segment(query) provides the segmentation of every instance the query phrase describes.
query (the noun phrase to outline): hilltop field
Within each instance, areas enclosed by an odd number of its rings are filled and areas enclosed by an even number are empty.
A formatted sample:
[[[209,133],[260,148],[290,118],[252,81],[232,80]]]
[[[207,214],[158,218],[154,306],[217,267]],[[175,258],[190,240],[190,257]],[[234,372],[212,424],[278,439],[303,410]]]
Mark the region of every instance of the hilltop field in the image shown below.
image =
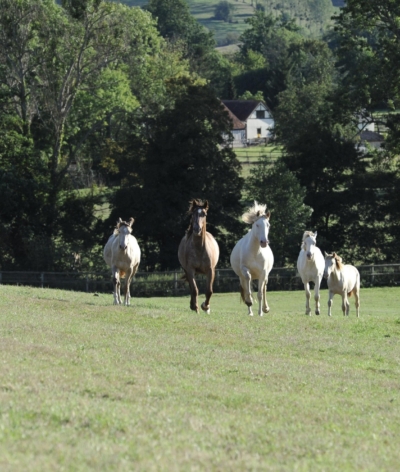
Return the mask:
[[[270,13],[275,16],[279,16],[285,14],[293,18],[296,18],[297,24],[303,28],[306,35],[315,36],[321,35],[329,23],[331,17],[337,9],[333,5],[331,0],[229,0],[235,9],[231,23],[214,20],[214,13],[215,7],[218,3],[218,0],[188,0],[190,11],[195,18],[208,29],[214,32],[218,46],[223,46],[237,42],[240,35],[246,28],[245,20],[254,14],[255,8],[257,3],[265,8],[266,13]],[[143,6],[147,4],[148,0],[122,0],[122,2],[132,6]]]

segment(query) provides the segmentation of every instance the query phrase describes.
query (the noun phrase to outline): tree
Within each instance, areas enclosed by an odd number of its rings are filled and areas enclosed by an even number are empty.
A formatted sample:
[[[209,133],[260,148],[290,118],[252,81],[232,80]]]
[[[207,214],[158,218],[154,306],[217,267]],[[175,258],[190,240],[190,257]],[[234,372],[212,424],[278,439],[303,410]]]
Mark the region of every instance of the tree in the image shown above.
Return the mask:
[[[400,186],[400,174],[398,164],[398,154],[400,147],[399,121],[396,115],[391,113],[398,105],[400,101],[399,77],[400,73],[400,38],[398,26],[400,17],[400,5],[396,2],[381,0],[373,1],[349,0],[336,18],[334,41],[331,42],[339,57],[340,83],[334,100],[340,104],[342,115],[352,116],[356,121],[361,114],[365,123],[372,122],[386,125],[387,137],[384,149],[371,155],[371,169],[360,186],[367,196],[360,206],[364,211],[355,215],[357,220],[361,220],[362,228],[369,228],[369,242],[373,241],[374,251],[369,250],[366,254],[375,260],[385,259],[391,261],[397,261],[400,254],[400,248],[397,242],[400,238],[399,227],[398,197]],[[377,114],[376,110],[386,109],[386,114]]]
[[[371,110],[378,105],[386,104],[390,107],[399,101],[400,87],[398,78],[400,74],[400,36],[398,30],[398,24],[400,16],[400,6],[398,2],[383,0],[371,1],[349,0],[336,18],[335,29],[337,33],[339,43],[338,52],[340,60],[340,65],[343,69],[343,89],[347,88],[347,94],[342,96],[360,109],[366,107]]]
[[[311,230],[310,225],[311,208],[304,204],[306,189],[300,185],[294,174],[288,170],[283,161],[272,163],[269,157],[264,156],[258,165],[251,169],[250,174],[246,181],[245,187],[247,198],[251,200],[256,200],[261,203],[266,203],[271,213],[271,228],[270,232],[271,246],[274,254],[275,266],[281,267],[294,265],[300,249],[301,236],[306,229]]]
[[[230,22],[232,21],[232,17],[235,10],[235,6],[227,1],[220,1],[215,7],[214,14],[214,18],[217,20],[221,20],[225,22]]]
[[[195,59],[211,51],[215,46],[213,35],[200,25],[190,13],[186,0],[150,0],[146,8],[157,21],[157,27],[162,37],[172,41],[182,41],[185,43],[187,56]]]
[[[189,74],[178,52],[169,52],[164,40],[159,35],[149,13],[114,3],[92,0],[83,2],[63,1],[64,9],[50,0],[0,0],[0,78],[2,85],[0,93],[0,120],[6,131],[0,139],[0,169],[2,194],[5,201],[10,199],[9,192],[18,192],[18,212],[13,216],[9,210],[3,213],[3,234],[13,234],[9,241],[7,263],[24,263],[27,268],[30,255],[34,258],[31,267],[37,269],[52,269],[63,266],[63,259],[73,246],[87,250],[95,244],[94,229],[96,221],[94,206],[99,197],[94,190],[78,194],[74,188],[75,179],[71,177],[71,163],[82,177],[83,171],[90,173],[94,162],[101,160],[100,154],[106,143],[118,143],[118,134],[123,140],[127,116],[137,110],[140,104],[135,92],[145,102],[149,95],[163,97],[166,81],[172,76]],[[144,92],[133,78],[144,77],[147,71],[153,80],[149,91]],[[33,255],[31,247],[36,251],[39,245],[32,242],[40,240],[46,258]],[[160,109],[168,104],[160,99]]]
[[[292,65],[289,55],[292,44],[303,41],[303,39],[291,22],[281,18],[275,18],[270,14],[266,15],[263,11],[257,10],[254,16],[245,21],[250,25],[240,37],[241,42],[240,49],[236,59],[241,67],[240,71],[235,78],[235,82],[238,94],[242,94],[247,90],[254,94],[258,91],[262,91],[269,106],[273,109],[277,106],[277,95],[285,89]]]
[[[227,97],[233,96],[232,75],[232,71],[229,62],[219,53],[215,49],[216,43],[212,32],[205,29],[190,13],[188,5],[185,0],[150,0],[146,8],[156,20],[158,29],[163,38],[167,39],[174,47],[182,49],[183,57],[189,61],[190,71],[203,78],[207,79],[217,95]]]
[[[189,200],[196,198],[207,199],[210,203],[210,209],[207,220],[208,228],[217,240],[221,251],[220,264],[227,264],[230,249],[241,230],[241,226],[237,218],[241,211],[240,203],[242,180],[239,174],[240,164],[231,148],[225,146],[223,135],[229,135],[231,126],[230,121],[220,102],[214,95],[209,87],[202,85],[196,85],[186,81],[187,87],[176,100],[175,107],[165,111],[142,126],[141,134],[132,135],[130,141],[131,145],[123,162],[125,178],[120,190],[116,193],[110,218],[107,224],[109,228],[119,216],[126,215],[135,217],[135,235],[139,238],[143,253],[143,269],[174,269],[178,266],[177,249],[180,241],[188,225],[186,214]]]

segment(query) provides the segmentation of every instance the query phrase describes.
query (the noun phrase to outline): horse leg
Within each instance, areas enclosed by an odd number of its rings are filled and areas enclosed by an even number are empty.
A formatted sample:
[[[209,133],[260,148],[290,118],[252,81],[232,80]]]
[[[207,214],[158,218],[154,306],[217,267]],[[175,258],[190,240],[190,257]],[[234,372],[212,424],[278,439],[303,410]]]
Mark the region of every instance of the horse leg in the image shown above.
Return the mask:
[[[253,298],[251,292],[251,275],[249,270],[244,266],[241,269],[242,276],[240,277],[242,286],[244,291],[244,300],[249,309],[248,315],[253,316],[253,313],[251,307],[253,304]]]
[[[349,311],[350,305],[348,300],[347,293],[345,290],[342,295],[342,309],[344,317],[349,315]]]
[[[198,292],[198,290],[195,279],[195,275],[194,271],[190,272],[186,272],[187,279],[189,284],[191,295],[190,305],[190,309],[199,313],[199,310],[197,302]]]
[[[329,290],[328,307],[328,316],[331,316],[331,309],[333,302],[333,298],[334,294],[333,292]]]
[[[266,295],[267,289],[268,278],[262,278],[264,279],[259,279],[258,284],[258,292],[259,310],[259,314],[261,317],[264,313],[268,313],[270,310],[268,304]],[[262,277],[266,277],[264,274]]]
[[[210,268],[207,272],[206,277],[207,277],[206,292],[206,298],[204,302],[201,305],[202,310],[206,312],[208,314],[210,314],[210,300],[213,293],[213,285],[215,274],[214,268]]]
[[[130,291],[130,287],[132,276],[132,270],[128,270],[126,273],[125,280],[126,283],[125,290],[124,304],[125,306],[129,306],[130,304],[130,297],[131,299]]]
[[[315,314],[318,315],[320,314],[320,283],[321,281],[318,277],[315,282],[314,291],[315,309]]]
[[[113,268],[113,294],[114,300],[113,305],[117,305],[121,303],[120,290],[120,277],[119,270],[115,268]]]
[[[356,288],[354,292],[355,298],[355,302],[357,318],[359,317],[360,298],[359,288]]]
[[[304,284],[306,299],[306,315],[312,316],[311,315],[310,300],[311,294],[309,282],[305,282]]]

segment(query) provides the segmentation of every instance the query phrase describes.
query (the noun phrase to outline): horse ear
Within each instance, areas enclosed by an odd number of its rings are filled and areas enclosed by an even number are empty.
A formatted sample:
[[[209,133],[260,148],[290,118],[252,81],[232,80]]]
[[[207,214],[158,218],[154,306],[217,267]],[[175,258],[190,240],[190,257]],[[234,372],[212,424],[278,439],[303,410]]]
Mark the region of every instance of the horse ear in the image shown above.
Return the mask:
[[[129,221],[129,226],[131,227],[133,225],[134,221],[135,221],[133,217],[131,217]]]
[[[327,251],[324,251],[324,257],[327,258],[328,256],[329,255],[325,252]]]
[[[269,210],[266,215],[267,219],[270,219],[271,213]]]
[[[314,232],[314,236],[316,239],[317,235],[317,231]]]
[[[207,211],[209,207],[209,203],[208,200],[205,200],[204,205],[204,209]]]

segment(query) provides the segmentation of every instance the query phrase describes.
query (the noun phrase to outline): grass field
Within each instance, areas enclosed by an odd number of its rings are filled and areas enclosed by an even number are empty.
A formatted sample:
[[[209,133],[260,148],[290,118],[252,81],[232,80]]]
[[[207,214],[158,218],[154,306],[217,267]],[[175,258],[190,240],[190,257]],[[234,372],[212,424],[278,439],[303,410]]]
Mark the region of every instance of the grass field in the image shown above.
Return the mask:
[[[398,308],[400,288],[364,289],[361,293],[361,317],[356,319],[352,304],[349,318],[342,318],[339,299],[335,296],[332,319],[326,316],[327,292],[322,292],[323,316],[304,316],[305,299],[303,292],[272,292],[267,296],[272,311],[263,317],[249,317],[237,294],[217,294],[212,297],[212,315],[190,313],[188,298],[164,298],[134,299],[131,307],[112,306],[112,296],[23,287],[0,286],[1,363],[0,368],[0,470],[5,471],[131,471],[135,470],[158,471],[397,471],[400,463],[398,440],[400,433],[400,316]]]
[[[260,160],[262,156],[267,155],[270,159],[272,164],[274,162],[282,156],[282,148],[269,143],[268,145],[253,146],[244,148],[234,148],[234,151],[238,159],[242,165],[242,171],[241,173],[242,177],[247,178],[250,174],[250,169],[254,167]]]

